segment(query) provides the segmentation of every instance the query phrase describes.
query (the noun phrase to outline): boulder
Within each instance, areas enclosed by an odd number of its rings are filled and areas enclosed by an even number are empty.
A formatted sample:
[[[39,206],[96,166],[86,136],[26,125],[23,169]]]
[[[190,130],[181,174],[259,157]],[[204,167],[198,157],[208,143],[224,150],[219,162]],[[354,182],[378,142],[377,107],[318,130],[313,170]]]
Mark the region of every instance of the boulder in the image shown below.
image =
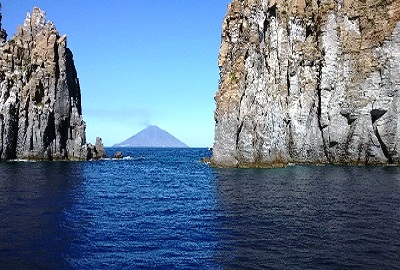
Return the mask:
[[[121,151],[117,151],[116,153],[115,151],[114,158],[117,159],[122,159],[124,157],[122,152]]]

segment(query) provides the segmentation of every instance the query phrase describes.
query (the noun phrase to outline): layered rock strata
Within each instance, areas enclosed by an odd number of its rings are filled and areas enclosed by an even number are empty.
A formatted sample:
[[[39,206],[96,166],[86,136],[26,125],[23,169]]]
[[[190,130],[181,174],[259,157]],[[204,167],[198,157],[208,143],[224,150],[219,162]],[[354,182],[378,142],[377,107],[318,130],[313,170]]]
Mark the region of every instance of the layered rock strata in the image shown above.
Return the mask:
[[[24,24],[18,28],[17,34],[0,46],[0,160],[15,159],[72,160],[85,160],[94,156],[95,147],[86,144],[85,123],[82,118],[81,95],[77,73],[74,65],[72,52],[68,49],[66,36],[60,36],[52,22],[46,21],[45,13],[38,8],[34,8],[32,15],[28,13]]]
[[[259,167],[282,166],[292,163],[385,164],[400,163],[400,121],[399,117],[400,103],[400,1],[396,0],[235,0],[230,3],[222,28],[222,40],[219,57],[220,77],[219,89],[215,97],[217,107],[215,113],[215,140],[213,149],[212,164],[216,166],[233,167]]]

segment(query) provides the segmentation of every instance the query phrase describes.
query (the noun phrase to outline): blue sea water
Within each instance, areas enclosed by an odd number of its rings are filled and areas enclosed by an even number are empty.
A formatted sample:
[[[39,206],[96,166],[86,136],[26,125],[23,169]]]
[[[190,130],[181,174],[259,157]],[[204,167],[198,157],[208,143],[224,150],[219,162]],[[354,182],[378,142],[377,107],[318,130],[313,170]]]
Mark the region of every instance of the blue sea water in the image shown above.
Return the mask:
[[[200,162],[201,157],[211,155],[206,149],[124,149],[123,153],[134,157],[130,159],[86,162],[0,162],[0,269],[400,269],[400,167],[295,166],[281,169],[214,169]],[[112,155],[117,149],[108,148],[108,154]]]

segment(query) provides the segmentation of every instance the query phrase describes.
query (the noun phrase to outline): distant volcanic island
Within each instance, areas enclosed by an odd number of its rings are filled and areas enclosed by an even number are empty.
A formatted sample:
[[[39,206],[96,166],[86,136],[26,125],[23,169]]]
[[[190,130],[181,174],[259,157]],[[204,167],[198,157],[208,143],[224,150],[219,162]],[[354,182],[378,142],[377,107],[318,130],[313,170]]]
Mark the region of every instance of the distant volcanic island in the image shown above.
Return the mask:
[[[188,148],[189,146],[182,142],[166,131],[154,125],[148,127],[124,141],[120,143],[114,145],[113,147],[124,147],[145,148]]]

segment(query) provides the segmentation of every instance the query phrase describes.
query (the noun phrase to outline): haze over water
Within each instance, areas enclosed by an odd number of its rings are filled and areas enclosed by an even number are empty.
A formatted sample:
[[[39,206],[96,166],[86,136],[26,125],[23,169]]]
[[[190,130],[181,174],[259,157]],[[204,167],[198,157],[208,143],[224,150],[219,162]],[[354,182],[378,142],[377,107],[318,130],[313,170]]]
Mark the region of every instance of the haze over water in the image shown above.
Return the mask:
[[[400,251],[400,167],[297,166],[280,169],[213,169],[199,162],[200,158],[210,154],[206,149],[123,149],[124,153],[136,158],[116,161],[76,162],[0,162],[0,269],[7,269],[191,269],[399,269],[398,263]],[[117,149],[107,149],[110,155]]]

